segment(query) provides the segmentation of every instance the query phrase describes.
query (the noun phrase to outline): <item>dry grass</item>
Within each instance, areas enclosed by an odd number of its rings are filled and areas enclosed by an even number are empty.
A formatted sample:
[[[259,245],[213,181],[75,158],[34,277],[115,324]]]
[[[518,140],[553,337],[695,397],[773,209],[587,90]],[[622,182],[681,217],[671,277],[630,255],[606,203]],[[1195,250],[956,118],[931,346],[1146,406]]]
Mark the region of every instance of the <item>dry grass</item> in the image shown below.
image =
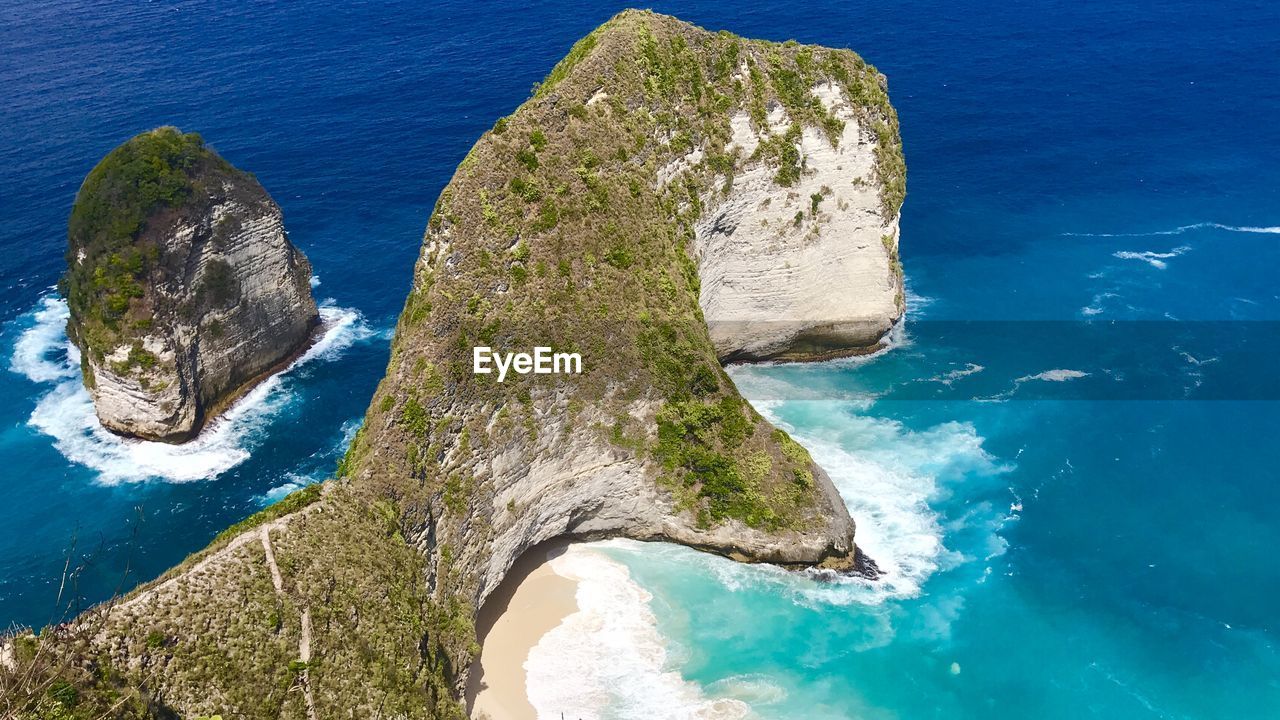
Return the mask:
[[[706,200],[731,190],[735,172],[749,162],[769,162],[781,184],[804,172],[787,135],[768,139],[752,159],[727,152],[730,115],[747,111],[761,129],[768,108],[780,104],[794,121],[838,134],[838,127],[806,90],[819,82],[836,81],[880,140],[878,165],[886,217],[895,216],[905,187],[897,122],[878,73],[850,51],[754,41],[702,30],[653,13],[627,11],[581,41],[515,113],[501,120],[475,144],[438,200],[395,338],[389,369],[329,493],[300,498],[237,529],[255,534],[223,537],[179,569],[136,593],[126,606],[78,621],[86,630],[73,643],[47,631],[27,643],[63,658],[38,691],[11,695],[17,718],[85,717],[124,696],[140,716],[169,712],[237,717],[306,717],[302,671],[319,716],[462,718],[457,685],[474,654],[475,567],[460,563],[460,543],[481,556],[492,537],[495,505],[488,461],[503,452],[554,452],[560,438],[544,436],[546,428],[588,434],[638,462],[695,522],[707,526],[736,520],[764,530],[805,527],[821,507],[808,453],[750,409],[719,365],[698,305],[699,276],[688,249]],[[514,376],[502,384],[469,373],[470,348],[478,343],[509,351],[543,345],[583,355],[583,376]],[[703,158],[665,184],[658,183],[659,170],[697,148]],[[310,663],[300,664],[298,646],[302,608],[309,608],[313,632]],[[268,527],[283,587],[276,592],[257,533]],[[76,703],[49,700],[54,681],[74,688]],[[512,504],[495,512],[528,512]]]

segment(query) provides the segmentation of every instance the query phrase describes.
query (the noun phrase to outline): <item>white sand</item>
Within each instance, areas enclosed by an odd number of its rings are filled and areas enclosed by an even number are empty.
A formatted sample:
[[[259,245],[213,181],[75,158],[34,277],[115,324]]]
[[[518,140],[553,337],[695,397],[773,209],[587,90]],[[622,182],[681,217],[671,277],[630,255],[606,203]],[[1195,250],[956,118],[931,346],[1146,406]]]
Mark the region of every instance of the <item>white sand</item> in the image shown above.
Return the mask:
[[[480,614],[478,626],[482,644],[481,654],[472,670],[467,695],[471,716],[477,720],[537,720],[536,712],[526,696],[527,676],[524,665],[530,651],[546,633],[560,624],[564,618],[578,610],[575,598],[576,583],[555,573],[548,563],[549,558],[563,551],[561,547],[548,550],[536,550],[521,558],[498,590],[489,598]]]

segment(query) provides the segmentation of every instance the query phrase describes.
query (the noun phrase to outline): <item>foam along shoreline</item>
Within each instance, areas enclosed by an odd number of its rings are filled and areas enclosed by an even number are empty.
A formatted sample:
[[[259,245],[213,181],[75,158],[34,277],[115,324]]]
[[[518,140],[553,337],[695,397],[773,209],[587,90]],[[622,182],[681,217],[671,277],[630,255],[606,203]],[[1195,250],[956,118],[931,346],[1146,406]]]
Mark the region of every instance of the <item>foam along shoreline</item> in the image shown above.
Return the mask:
[[[328,300],[320,306],[321,325],[315,341],[296,359],[249,390],[206,426],[195,439],[180,445],[123,438],[104,429],[97,419],[91,398],[81,382],[78,351],[65,335],[65,326],[69,314],[65,300],[48,294],[28,316],[31,323],[16,340],[10,368],[38,384],[53,384],[53,388],[39,399],[27,425],[53,438],[55,447],[67,459],[99,472],[99,482],[110,484],[157,479],[176,483],[210,479],[246,461],[261,425],[297,398],[281,386],[286,376],[297,367],[318,359],[331,359],[352,344],[375,335],[357,310],[337,307]]]
[[[469,677],[466,699],[470,716],[479,720],[536,720],[538,715],[527,694],[528,678],[526,665],[529,654],[545,635],[579,609],[576,600],[577,583],[556,573],[550,560],[564,553],[566,546],[558,543],[550,546],[535,548],[520,558],[499,587],[482,608],[477,620],[477,632],[482,648]]]
[[[571,545],[550,559],[550,570],[575,586],[576,609],[538,639],[524,661],[527,697],[540,720],[600,720],[607,717],[628,720],[675,717],[691,720],[741,720],[751,716],[752,693],[742,698],[737,677],[711,690],[683,677],[679,668],[683,654],[660,631],[652,603],[655,598],[632,577],[629,566],[613,555],[629,551],[641,553],[684,550],[696,557],[732,561],[674,545],[618,539]]]
[[[742,720],[750,715],[750,706],[731,692],[711,695],[671,666],[666,640],[658,631],[657,620],[649,605],[652,596],[632,578],[626,565],[608,556],[607,549],[635,549],[643,545],[634,541],[612,540],[586,544],[551,544],[539,546],[523,556],[479,613],[477,627],[482,650],[470,676],[466,696],[469,713],[478,720],[597,720],[608,717],[638,720],[659,717],[679,717],[691,720]],[[679,547],[642,544],[650,550]]]

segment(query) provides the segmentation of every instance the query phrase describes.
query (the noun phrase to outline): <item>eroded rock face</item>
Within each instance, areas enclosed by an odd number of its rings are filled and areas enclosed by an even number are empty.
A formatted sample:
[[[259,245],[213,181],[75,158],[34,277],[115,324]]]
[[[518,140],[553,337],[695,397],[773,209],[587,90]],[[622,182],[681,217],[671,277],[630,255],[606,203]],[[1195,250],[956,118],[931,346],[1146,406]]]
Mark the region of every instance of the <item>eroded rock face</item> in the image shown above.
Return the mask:
[[[486,513],[487,543],[466,543],[457,549],[457,559],[475,575],[474,601],[478,607],[497,588],[511,566],[529,549],[556,537],[586,540],[616,537],[674,542],[748,562],[765,562],[794,567],[823,565],[853,570],[855,525],[826,473],[816,466],[812,507],[803,524],[792,527],[761,528],[733,518],[713,524],[700,523],[696,515],[681,507],[678,499],[653,479],[662,471],[646,460],[589,436],[575,436],[557,421],[555,426],[547,426],[547,439],[529,446],[511,445],[487,463],[488,482],[492,482],[492,513]],[[554,398],[540,398],[549,410],[567,410],[567,402],[557,403]],[[423,538],[423,549],[434,557],[436,537]],[[647,408],[635,407],[636,413],[644,413]]]
[[[904,311],[903,279],[898,257],[898,211],[884,206],[876,165],[877,137],[833,81],[812,86],[810,93],[844,127],[831,138],[815,127],[804,127],[793,140],[802,170],[790,186],[779,185],[776,170],[760,160],[746,162],[734,178],[733,191],[726,196],[710,195],[705,199],[709,209],[698,224],[694,249],[702,282],[699,300],[717,353],[723,361],[826,359],[875,349]],[[753,128],[745,112],[733,116],[731,147],[750,158],[759,146],[762,134],[786,135],[792,124],[784,109],[776,105],[767,118],[768,128]]]
[[[287,239],[280,209],[253,176],[235,170],[193,136],[166,127],[141,135],[112,152],[86,180],[72,215],[68,274],[63,287],[72,311],[68,333],[81,352],[82,370],[102,426],[124,435],[179,443],[194,436],[206,420],[305,346],[320,319],[310,291],[310,263]],[[148,162],[168,169],[159,178]],[[120,232],[134,222],[136,231]]]
[[[396,500],[409,540],[426,556],[433,594],[482,605],[521,554],[552,537],[670,540],[745,561],[853,569],[857,564],[853,521],[829,478],[795,442],[749,407],[720,366],[723,360],[802,356],[809,359],[872,348],[902,313],[901,279],[896,256],[902,173],[901,147],[883,76],[849,51],[762,42],[709,33],[667,17],[628,11],[579,43],[529,101],[480,139],[443,193],[431,221],[385,377],[345,466],[352,484]],[[469,348],[479,343],[510,351],[539,345],[583,351],[583,376],[509,377],[504,385],[470,372]]]
[[[901,305],[893,267],[897,215],[904,189],[897,121],[878,73],[850,51],[750,40],[704,30],[657,14],[627,10],[576,44],[528,101],[479,139],[443,192],[431,219],[384,377],[334,481],[292,495],[260,516],[260,527],[218,541],[165,578],[108,612],[85,657],[108,656],[114,683],[181,716],[463,718],[461,696],[476,649],[475,615],[524,552],[551,538],[625,537],[678,542],[739,560],[855,570],[854,523],[829,478],[799,444],[749,406],[720,364],[725,357],[778,357],[830,331],[834,348],[874,342]],[[583,354],[581,375],[484,375],[472,373],[472,348],[480,344],[504,353],[544,346]],[[200,277],[198,251],[187,264],[186,283]],[[796,328],[774,330],[778,320],[800,320]],[[78,688],[97,681],[81,669]]]

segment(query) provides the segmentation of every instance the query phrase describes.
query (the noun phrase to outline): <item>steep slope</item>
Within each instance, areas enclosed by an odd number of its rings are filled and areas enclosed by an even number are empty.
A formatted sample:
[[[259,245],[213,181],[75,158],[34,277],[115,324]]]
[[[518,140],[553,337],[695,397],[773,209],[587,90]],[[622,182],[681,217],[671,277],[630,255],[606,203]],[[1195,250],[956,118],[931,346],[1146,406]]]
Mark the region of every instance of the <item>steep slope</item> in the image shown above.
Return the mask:
[[[255,381],[303,348],[320,319],[310,291],[310,265],[286,237],[280,210],[255,178],[234,168],[205,145],[199,135],[161,128],[136,136],[108,154],[87,177],[74,203],[69,225],[68,270],[61,286],[72,311],[67,333],[80,350],[84,378],[102,425],[119,434],[177,442],[193,437],[205,421]]]
[[[730,266],[741,295],[760,290],[750,266],[797,260],[796,283],[819,277],[812,257],[841,246],[868,246],[882,271],[871,282],[830,288],[835,296],[867,301],[873,312],[848,307],[815,316],[820,328],[870,321],[851,349],[875,342],[897,313],[896,235],[881,234],[894,226],[901,197],[894,183],[902,169],[894,116],[885,99],[882,77],[850,52],[744,40],[647,13],[626,13],[578,43],[525,104],[477,142],[441,196],[430,225],[388,370],[344,473],[379,496],[396,495],[412,541],[430,557],[433,580],[479,604],[523,551],[549,537],[619,535],[676,541],[750,560],[800,564],[852,562],[852,523],[829,481],[799,446],[759,417],[739,396],[716,359],[739,351],[713,344],[699,303],[723,309]],[[478,344],[511,351],[541,346],[582,353],[584,374],[509,376],[504,383],[471,372],[472,348]],[[721,234],[750,238],[748,259],[699,225],[717,227],[736,212],[740,224],[756,223],[773,200],[786,220],[760,238],[753,228]],[[801,319],[778,338],[745,337],[743,352],[765,341],[769,355],[811,327]],[[836,184],[817,199],[796,197],[813,182]],[[715,271],[717,283],[703,286],[696,258]],[[857,226],[858,232],[840,236],[834,217]],[[719,318],[731,326],[741,317],[725,311]]]
[[[891,110],[868,111],[865,102],[884,103],[883,89],[871,84],[850,87],[848,78],[840,81],[838,64],[826,81],[809,75],[800,79],[806,85],[815,82],[805,103],[821,103],[819,125],[794,123],[785,105],[773,106],[762,123],[743,110],[730,117],[731,138],[726,150],[747,160],[736,165],[731,190],[711,199],[695,227],[693,251],[699,262],[700,301],[716,350],[723,360],[815,360],[874,350],[903,312],[904,300],[901,268],[897,256],[900,158]],[[763,144],[780,138],[797,152],[799,171],[776,166],[755,156]],[[784,78],[786,69],[775,69]]]
[[[803,449],[741,399],[718,358],[855,351],[873,343],[900,311],[895,229],[904,173],[896,122],[880,76],[850,51],[745,40],[646,12],[626,11],[578,43],[525,104],[480,138],[442,194],[431,219],[385,377],[335,481],[307,489],[231,530],[167,576],[62,630],[58,643],[19,640],[12,651],[40,703],[60,681],[79,688],[81,708],[113,702],[139,716],[168,713],[236,717],[462,717],[458,697],[475,653],[474,614],[522,553],[547,538],[622,536],[676,541],[741,560],[858,570],[853,523],[829,480]],[[851,284],[829,308],[816,308],[799,292],[786,299],[786,276],[767,278],[768,292],[806,313],[783,328],[717,334],[709,331],[703,308],[727,307],[724,322],[762,321],[721,303],[726,291],[752,296],[752,259],[725,255],[766,252],[770,264],[796,262],[795,281],[818,282],[830,271],[804,256],[814,245],[841,254]],[[473,374],[475,346],[515,352],[541,346],[582,355],[582,374]],[[781,234],[756,237],[746,226],[770,219],[768,207],[791,202]],[[816,180],[832,189],[817,200],[798,195]],[[724,238],[751,239],[740,248]]]

